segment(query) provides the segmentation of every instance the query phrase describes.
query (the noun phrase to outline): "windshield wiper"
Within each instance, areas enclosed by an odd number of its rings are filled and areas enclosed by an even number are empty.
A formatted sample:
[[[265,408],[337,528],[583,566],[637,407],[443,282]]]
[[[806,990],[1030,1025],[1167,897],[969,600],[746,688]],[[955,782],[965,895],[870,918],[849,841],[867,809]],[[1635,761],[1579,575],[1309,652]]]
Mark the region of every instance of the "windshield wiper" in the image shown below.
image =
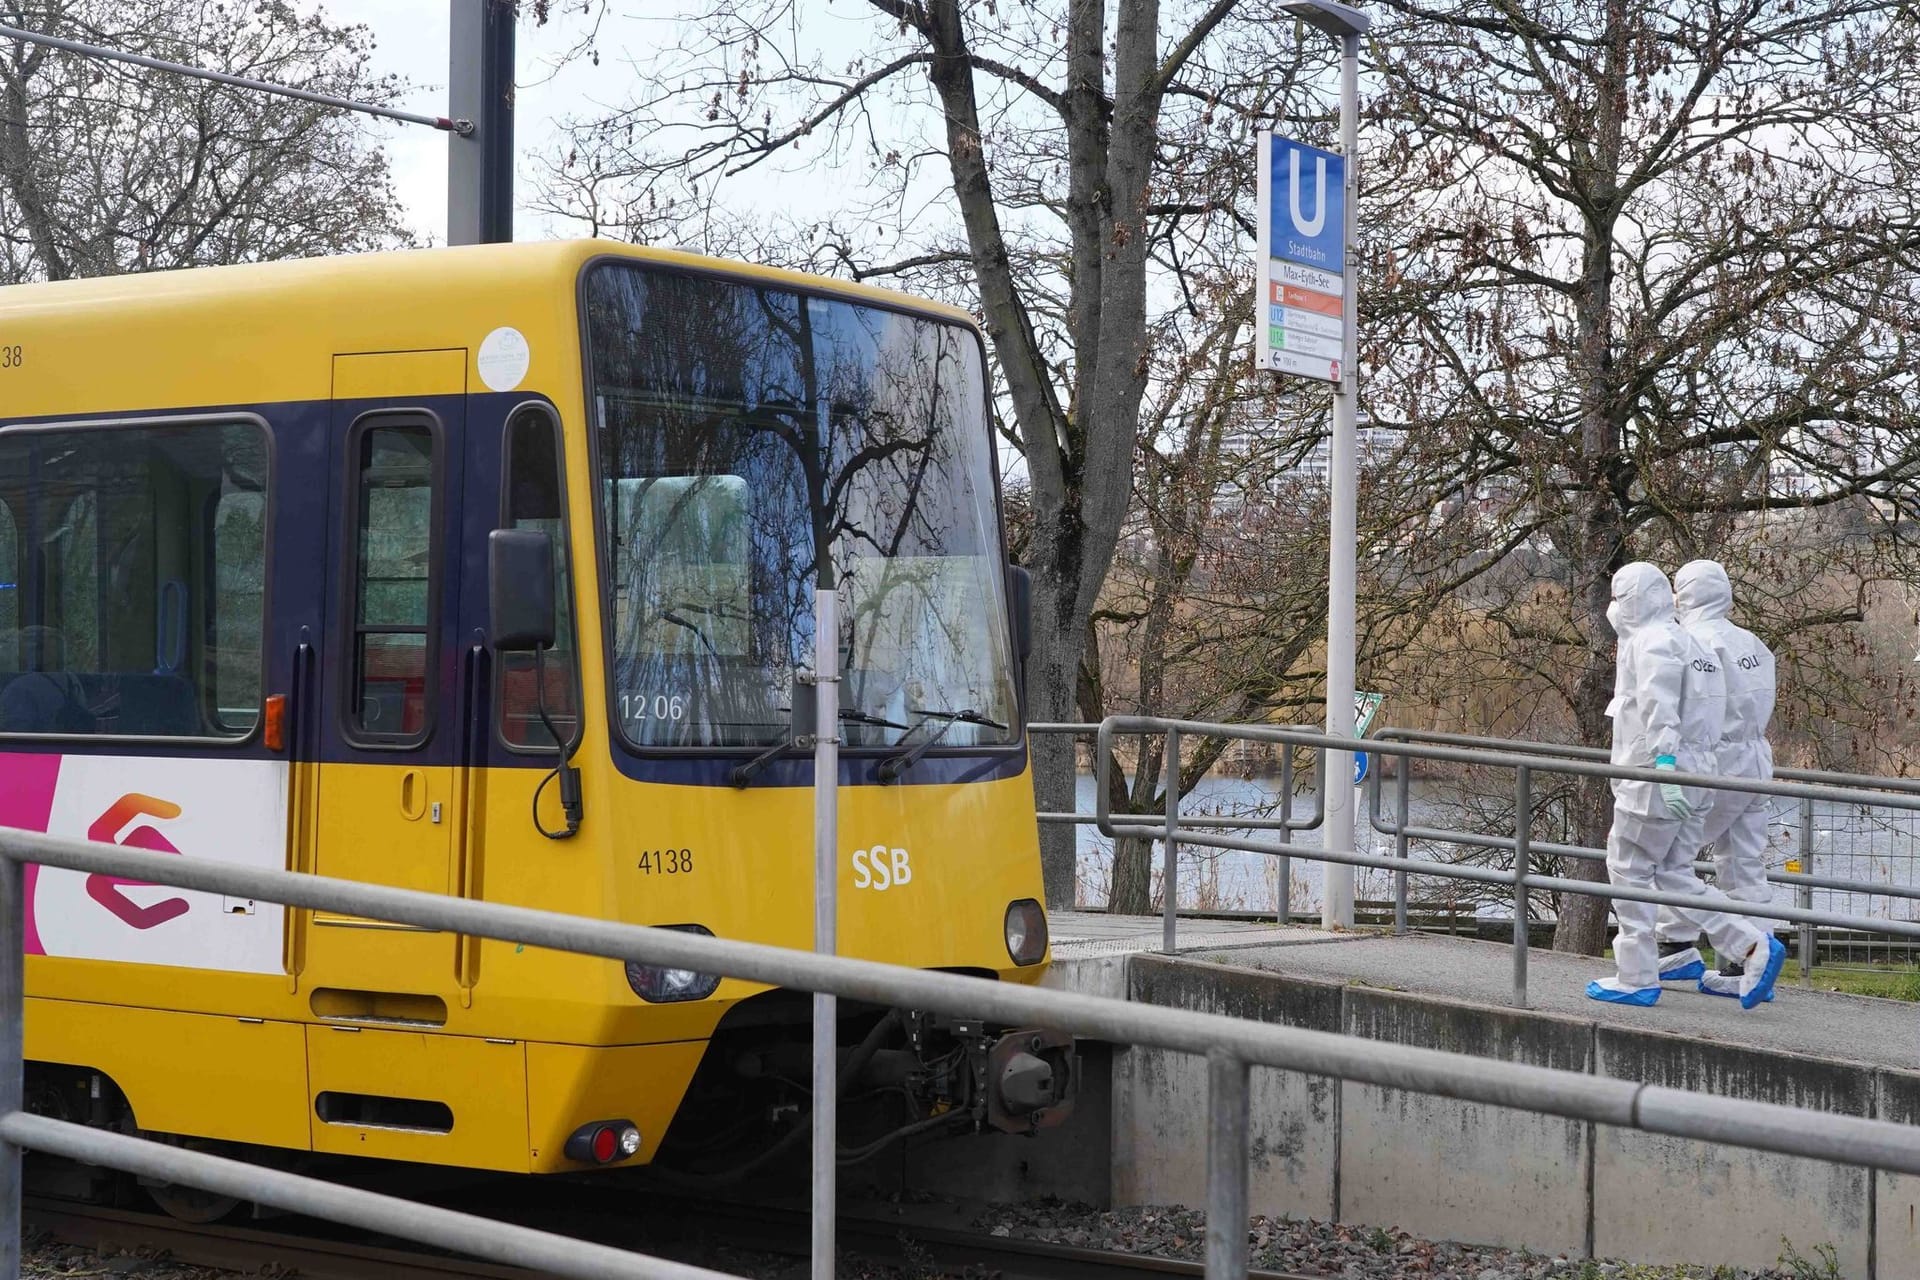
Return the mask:
[[[854,708],[843,707],[839,711],[839,719],[843,722],[879,727],[898,729],[908,733],[912,730],[910,726]]]
[[[730,776],[731,783],[738,788],[743,788],[778,755],[797,746],[796,735],[789,729],[781,738],[755,758],[735,767]],[[843,722],[897,729],[911,733],[911,727],[855,708],[840,708],[839,720]]]
[[[789,729],[784,731],[780,739],[754,758],[734,768],[730,775],[731,784],[737,788],[745,788],[760,771],[781,753],[793,749],[796,745],[794,732]]]
[[[919,728],[937,720],[941,722],[939,729],[907,751],[888,758],[881,763],[877,771],[877,777],[881,783],[891,783],[916,764],[933,746],[938,744],[955,723],[964,723],[994,728],[1005,732],[1009,726],[970,708],[954,710],[924,710],[915,708],[912,713],[923,717],[913,728]]]

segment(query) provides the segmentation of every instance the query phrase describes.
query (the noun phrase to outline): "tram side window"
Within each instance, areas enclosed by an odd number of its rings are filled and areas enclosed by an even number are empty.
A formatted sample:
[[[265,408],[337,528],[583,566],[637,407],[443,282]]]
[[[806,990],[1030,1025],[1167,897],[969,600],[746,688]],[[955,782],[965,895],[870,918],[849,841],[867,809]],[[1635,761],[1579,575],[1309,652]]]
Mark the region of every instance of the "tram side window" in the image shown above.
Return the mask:
[[[0,644],[0,733],[179,738],[241,738],[251,732],[260,712],[265,546],[229,548],[223,574],[213,516],[224,505],[247,503],[264,516],[268,455],[263,431],[252,425],[199,423],[174,426],[0,431],[0,509],[9,512],[11,537],[1,537],[0,580],[13,585],[0,593],[0,632],[12,642]],[[227,583],[244,579],[253,584],[252,606],[221,599]],[[226,626],[195,625],[224,611],[230,615]]]
[[[19,671],[18,642],[20,583],[17,527],[9,507],[4,499],[0,499],[0,675]]]
[[[360,432],[358,444],[358,499],[351,724],[357,739],[394,744],[423,742],[431,726],[430,659],[434,572],[434,438],[425,425],[375,426]]]
[[[220,494],[210,505],[211,575],[214,589],[209,595],[206,623],[212,653],[213,713],[225,729],[240,732],[251,730],[261,707],[262,645],[265,590],[265,496],[259,492],[233,491]]]
[[[577,726],[575,651],[564,495],[558,425],[546,410],[531,406],[516,413],[508,428],[502,528],[538,529],[550,534],[555,550],[556,645],[541,655],[544,671],[536,668],[533,654],[501,655],[500,732],[505,742],[514,748],[551,749],[553,738],[540,718],[536,675],[543,680],[546,708],[560,734],[571,740]]]

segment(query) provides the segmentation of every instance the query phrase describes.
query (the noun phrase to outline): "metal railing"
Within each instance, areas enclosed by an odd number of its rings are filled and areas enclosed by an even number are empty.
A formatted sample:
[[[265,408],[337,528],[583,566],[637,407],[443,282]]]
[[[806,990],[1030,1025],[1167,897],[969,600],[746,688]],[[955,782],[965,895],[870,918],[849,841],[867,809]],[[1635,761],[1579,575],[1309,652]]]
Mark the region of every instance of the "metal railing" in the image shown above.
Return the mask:
[[[387,887],[0,829],[0,1050],[0,1280],[16,1280],[20,1261],[21,1151],[31,1148],[568,1277],[632,1277],[638,1280],[715,1280],[719,1273],[365,1192],[25,1112],[23,1085],[25,862],[600,957],[614,961],[704,972],[877,1004],[1065,1030],[1114,1044],[1147,1046],[1207,1057],[1209,1065],[1207,1277],[1245,1277],[1248,1261],[1246,1214],[1249,1167],[1249,1068],[1263,1066],[1673,1136],[1920,1175],[1920,1127],[1748,1101],[1255,1021]],[[1308,747],[1314,735],[1264,731]],[[1315,856],[1370,864],[1336,850]]]
[[[1920,902],[1920,884],[1903,884],[1814,874],[1816,796],[1797,796],[1799,871],[1768,871],[1767,882],[1794,889],[1798,908],[1812,910],[1815,889],[1835,894],[1862,895]],[[1376,773],[1369,786],[1369,817],[1374,830],[1395,840],[1396,857],[1409,857],[1411,841],[1512,851],[1512,838],[1412,823],[1408,769],[1399,769],[1396,776],[1395,818],[1389,822],[1381,812],[1382,781]],[[1920,780],[1784,768],[1777,768],[1773,777],[1780,782],[1845,789],[1855,794],[1844,803],[1860,805],[1859,792],[1873,792],[1872,806],[1920,817]],[[1553,760],[1608,762],[1610,753],[1600,748],[1392,728],[1377,733],[1375,742],[1399,742],[1501,751]],[[1604,862],[1605,850],[1587,846],[1534,841],[1531,851],[1537,855]],[[1800,924],[1798,962],[1802,978],[1810,981],[1816,946],[1813,923]],[[1408,871],[1394,873],[1395,932],[1405,934],[1408,903]],[[1851,930],[1869,937],[1884,932],[1881,919],[1848,912]],[[1695,862],[1696,870],[1713,870],[1712,862]],[[1763,788],[1749,788],[1768,795],[1787,794]]]
[[[1278,752],[1280,773],[1277,795],[1277,817],[1183,814],[1180,780],[1181,736],[1177,729],[1166,730],[1160,783],[1164,805],[1165,828],[1153,828],[1145,838],[1159,838],[1163,846],[1162,889],[1163,951],[1177,951],[1179,831],[1186,830],[1274,830],[1283,834],[1320,829],[1325,818],[1325,752],[1313,751],[1312,810],[1299,816],[1293,813],[1296,782],[1294,751]],[[1027,725],[1029,734],[1069,735],[1078,738],[1099,736],[1102,726],[1093,722],[1038,722]],[[1287,921],[1292,895],[1291,857],[1284,853],[1277,856],[1276,908],[1280,924]],[[1076,812],[1042,812],[1036,815],[1040,823],[1098,826],[1098,815]],[[1100,771],[1097,783],[1104,797],[1108,775]],[[1102,752],[1102,760],[1110,758],[1110,740]],[[1135,838],[1143,833],[1127,832]]]
[[[1501,886],[1513,891],[1513,1005],[1527,1007],[1530,891],[1573,894],[1839,928],[1870,928],[1920,941],[1920,922],[1873,919],[1842,913],[1635,888],[1536,873],[1531,863],[1535,852],[1590,857],[1594,851],[1533,841],[1531,827],[1535,772],[1630,780],[1780,796],[1839,804],[1875,804],[1920,811],[1920,787],[1901,786],[1873,791],[1779,778],[1770,781],[1628,767],[1558,754],[1529,743],[1512,752],[1378,738],[1366,740],[1335,738],[1317,731],[1139,716],[1113,716],[1102,722],[1095,738],[1096,827],[1111,837],[1153,838],[1217,849],[1288,857],[1296,854],[1329,862],[1388,871],[1396,874],[1396,928],[1405,932],[1405,876],[1415,874]],[[1108,787],[1114,737],[1141,734],[1179,735],[1232,738],[1316,751],[1366,752],[1397,758],[1401,790],[1406,790],[1409,760],[1427,760],[1510,770],[1514,773],[1515,833],[1509,837],[1398,826],[1393,858],[1342,850],[1307,850],[1283,840],[1277,843],[1189,830],[1172,811],[1164,825],[1144,816],[1112,813]],[[1408,839],[1428,836],[1511,851],[1515,861],[1510,871],[1408,857]],[[1792,882],[1830,878],[1790,876]],[[1883,780],[1859,778],[1876,786]]]

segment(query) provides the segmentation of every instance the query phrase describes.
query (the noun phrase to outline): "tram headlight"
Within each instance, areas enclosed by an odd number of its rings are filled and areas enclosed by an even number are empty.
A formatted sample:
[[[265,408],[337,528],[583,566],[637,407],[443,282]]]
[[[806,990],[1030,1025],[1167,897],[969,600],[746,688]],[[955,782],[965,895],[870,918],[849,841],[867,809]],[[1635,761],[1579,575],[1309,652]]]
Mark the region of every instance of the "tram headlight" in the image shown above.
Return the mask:
[[[1005,917],[1005,940],[1010,957],[1017,966],[1035,965],[1045,956],[1048,945],[1048,930],[1044,910],[1035,899],[1021,899],[1009,904]]]
[[[650,1003],[670,1003],[702,1000],[712,995],[720,983],[720,975],[702,973],[692,970],[656,967],[629,961],[625,966],[625,974],[630,987],[639,998]],[[658,927],[712,938],[711,930],[697,924],[679,924]]]

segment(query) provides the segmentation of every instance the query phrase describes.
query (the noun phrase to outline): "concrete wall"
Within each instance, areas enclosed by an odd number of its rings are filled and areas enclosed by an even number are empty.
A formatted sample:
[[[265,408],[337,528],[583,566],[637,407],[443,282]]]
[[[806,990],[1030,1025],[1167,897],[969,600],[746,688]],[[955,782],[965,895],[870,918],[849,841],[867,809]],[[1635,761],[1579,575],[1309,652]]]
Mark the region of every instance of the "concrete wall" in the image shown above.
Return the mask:
[[[1832,1243],[1843,1275],[1869,1277],[1872,1241],[1869,1175],[1862,1169],[1604,1126],[1598,1128],[1593,1175],[1594,1250],[1598,1256],[1698,1260],[1754,1268],[1772,1266],[1786,1241],[1811,1259],[1816,1243]],[[1877,1072],[1868,1067],[1697,1041],[1666,1033],[1632,1031],[1603,1025],[1595,1028],[1597,1074],[1693,1091],[1858,1116],[1874,1113]]]
[[[1820,1244],[1834,1245],[1842,1275],[1859,1280],[1920,1280],[1920,1180],[1741,1150],[1293,1073],[1256,1069],[1253,1074],[1251,1210],[1401,1228],[1427,1236],[1635,1261],[1772,1266],[1786,1241],[1810,1259]],[[1508,1010],[1145,954],[1129,958],[1127,995],[1135,1000],[1696,1090],[1835,1112],[1920,1122],[1920,1075],[1603,1026],[1575,1018]],[[1136,1047],[1112,1055],[1112,1203],[1205,1204],[1205,1065],[1191,1056]]]
[[[1500,1242],[1545,1253],[1582,1255],[1587,1246],[1591,1126],[1578,1121],[1348,1082],[1342,1086],[1340,1216],[1346,1220],[1395,1226],[1431,1238]],[[1593,1068],[1589,1027],[1575,1020],[1472,1007],[1356,987],[1344,990],[1343,1029],[1350,1034],[1394,1043],[1445,1048],[1487,1057],[1585,1073]]]
[[[1920,1280],[1920,1177],[1878,1172],[1875,1176],[1875,1256],[1877,1280]],[[1876,1115],[1885,1119],[1920,1126],[1920,1072],[1883,1070],[1877,1074]]]
[[[1114,1054],[1112,1199],[1115,1204],[1205,1203],[1207,1062],[1196,1056],[1133,1048]],[[1322,1077],[1257,1068],[1250,1074],[1250,1201],[1256,1212],[1325,1218],[1334,1212],[1339,1163],[1338,1082]],[[1134,964],[1131,969],[1132,999],[1317,1030],[1338,1031],[1341,1017],[1341,987],[1307,980],[1273,984],[1269,975],[1246,969],[1219,968],[1218,979],[1201,986],[1189,982],[1183,967]]]

